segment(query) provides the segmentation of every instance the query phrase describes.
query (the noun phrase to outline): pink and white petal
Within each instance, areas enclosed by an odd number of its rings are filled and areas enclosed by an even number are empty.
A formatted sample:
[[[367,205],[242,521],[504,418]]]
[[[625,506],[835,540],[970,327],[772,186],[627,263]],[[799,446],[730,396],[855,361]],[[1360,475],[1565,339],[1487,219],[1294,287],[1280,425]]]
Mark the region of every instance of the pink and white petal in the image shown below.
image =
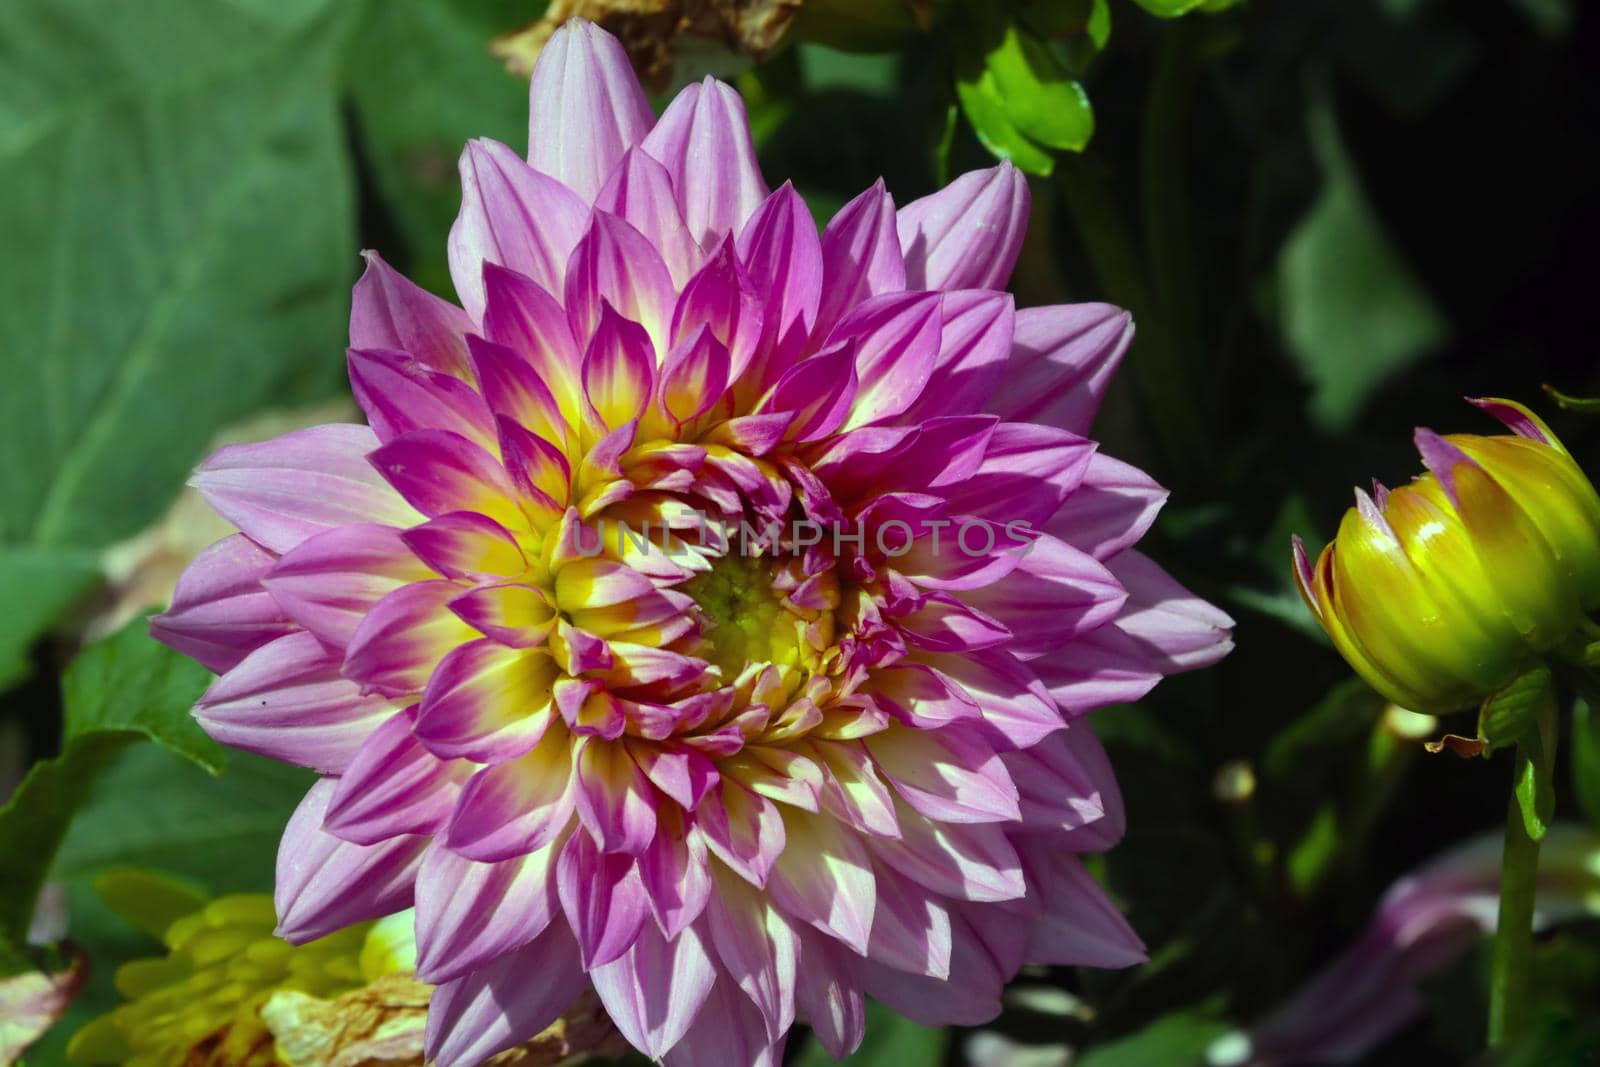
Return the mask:
[[[1147,648],[1150,664],[1164,675],[1205,668],[1219,661],[1233,648],[1232,629],[1234,622],[1227,614],[1184,588],[1149,558],[1131,549],[1112,558],[1107,565],[1130,595],[1128,604],[1115,626]]]
[[[589,973],[595,989],[610,1018],[624,1038],[638,1050],[657,1062],[679,1043],[702,1008],[717,977],[705,942],[695,928],[687,928],[669,941],[654,926],[646,925],[628,950],[612,962],[593,967]]]
[[[710,410],[721,398],[729,383],[731,364],[728,349],[713,333],[709,324],[703,324],[698,330],[676,343],[664,364],[660,375],[659,402],[663,413],[676,424],[686,423]]]
[[[1059,833],[1053,838],[1058,846],[1074,852],[1088,853],[1105,851],[1121,840],[1126,828],[1126,815],[1122,796],[1108,757],[1092,730],[1087,720],[1072,724],[1052,741],[1055,746],[1044,745],[1035,753],[1041,762],[1053,768],[1062,768],[1068,759],[1073,761],[1075,779],[1085,780],[1099,806],[1103,808],[1103,816],[1080,826],[1069,827],[1064,820],[1058,823]]]
[[[691,237],[707,248],[726,235],[737,233],[769,193],[759,170],[742,99],[733,88],[708,76],[703,82],[682,89],[641,143],[643,150],[663,164],[671,179]]]
[[[856,352],[853,344],[845,344],[797,363],[784,372],[762,405],[764,411],[781,412],[792,416],[785,436],[799,443],[820,439],[837,431],[849,416],[858,396],[859,384],[856,368]]]
[[[391,349],[350,349],[347,353],[348,374],[354,397],[380,441],[387,442],[403,434],[420,429],[447,429],[485,446],[493,446],[494,437],[490,414],[482,397],[468,383],[443,372],[434,370],[406,353]]]
[[[726,974],[718,976],[695,1021],[675,1047],[663,1059],[664,1067],[703,1067],[707,1064],[725,1063],[742,1067],[779,1067],[783,1060],[783,1041],[771,1042],[760,1014]]]
[[[639,855],[654,837],[657,829],[656,808],[660,802],[659,796],[624,744],[588,736],[580,741],[576,750],[576,803],[579,818],[602,851]]]
[[[321,829],[336,783],[326,778],[312,787],[288,822],[278,851],[274,899],[278,920],[277,935],[294,944],[302,944],[352,924],[401,911],[412,903],[414,878],[428,839],[418,836],[397,837],[372,846],[352,844]]]
[[[197,720],[209,735],[221,743],[334,775],[345,771],[367,737],[395,714],[396,706],[377,694],[365,694],[358,684],[340,675],[341,656],[306,631],[295,631],[256,649],[211,685],[193,710]]]
[[[370,427],[333,423],[294,431],[269,441],[221,447],[196,471],[190,482],[218,513],[270,552],[285,553],[313,535],[331,527],[366,522],[408,527],[421,518],[373,469],[367,458],[380,444]]]
[[[725,870],[719,868],[702,925],[727,977],[732,979],[756,1007],[766,1025],[769,1040],[778,1040],[794,1022],[798,947],[797,932],[787,917],[764,895]]]
[[[935,821],[962,823],[1015,822],[1020,818],[1017,790],[995,749],[974,730],[953,725],[936,730],[921,730],[896,725],[862,740],[878,771],[911,807]]]
[[[563,449],[546,438],[535,434],[513,419],[502,415],[496,417],[499,448],[505,468],[519,491],[526,512],[541,516],[546,524],[555,524],[570,501],[572,482],[571,466]]]
[[[376,251],[363,251],[366,268],[353,289],[349,333],[350,347],[360,349],[390,349],[402,351],[434,369],[464,380],[468,374],[464,336],[472,329],[472,322],[462,309],[422,289],[388,265]]]
[[[973,608],[949,594],[930,593],[917,611],[896,620],[898,627],[912,643],[922,648],[938,652],[975,651],[1000,645],[1013,645],[1013,631],[995,618]],[[1016,580],[1013,574],[994,586],[969,592],[964,600]]]
[[[369,458],[373,466],[401,496],[430,518],[457,511],[476,511],[513,530],[527,528],[528,522],[516,503],[516,490],[503,466],[487,451],[457,434],[436,430],[421,430],[401,436],[375,450]]]
[[[662,164],[639,148],[629,150],[618,167],[614,170],[596,199],[596,208],[622,218],[643,234],[660,253],[677,289],[686,283],[703,258],[701,249],[686,227],[676,199],[670,174]]]
[[[889,419],[907,410],[919,398],[931,375],[939,353],[939,340],[942,327],[942,293],[894,292],[868,298],[844,316],[829,336],[829,344],[853,342],[860,388],[850,417],[842,427],[845,431]]]
[[[929,819],[902,802],[897,807],[897,818],[901,831],[900,838],[867,838],[869,846],[883,865],[946,898],[983,903],[1015,900],[1025,896],[1026,884],[1020,860],[1010,841],[1005,826],[996,823],[948,824]]]
[[[1152,647],[1125,633],[1114,623],[1078,637],[1052,654],[1032,663],[1038,677],[1063,715],[1069,720],[1102,707],[1135,702],[1145,695],[1162,679],[1162,672],[1151,663]]]
[[[448,603],[461,593],[461,587],[450,581],[436,580],[405,585],[383,597],[361,621],[350,641],[344,660],[344,674],[359,685],[393,697],[405,697],[422,692],[439,661],[454,648],[475,638],[477,633],[450,610]]]
[[[673,742],[653,743],[629,740],[628,748],[644,773],[656,787],[687,811],[694,810],[708,791],[720,781],[716,764],[704,755],[682,744]]]
[[[654,116],[622,46],[615,37],[584,19],[571,19],[556,30],[541,50],[530,83],[529,164],[564,183],[587,202],[592,202],[629,148],[641,142],[654,124]]]
[[[704,837],[697,829],[687,825],[679,813],[663,810],[658,816],[664,827],[638,857],[637,866],[657,928],[670,940],[700,917],[708,903],[712,890],[712,877]]]
[[[749,274],[764,308],[761,338],[754,357],[735,382],[737,393],[745,403],[761,396],[806,350],[819,308],[823,269],[820,238],[805,202],[788,182],[763,202],[740,230],[736,244],[737,257]],[[737,365],[738,349],[733,347]]]
[[[859,742],[816,740],[810,745],[816,761],[823,769],[825,782],[821,800],[824,810],[862,833],[893,837],[899,834],[893,798],[888,787],[879,775],[865,747]]]
[[[896,231],[894,203],[881,177],[873,186],[839,209],[822,234],[823,287],[814,332],[823,337],[852,309],[870,296],[905,290],[905,268]]]
[[[1143,943],[1078,858],[1046,837],[1030,836],[1018,845],[1030,880],[1030,896],[1043,906],[1043,913],[1028,926],[1026,959],[1035,963],[1113,968],[1133,966],[1147,961]]]
[[[1006,753],[1002,757],[1018,789],[1022,823],[1027,830],[1071,832],[1107,820],[1111,804],[1104,787],[1110,770],[1086,722],[1077,722],[1028,748]],[[1109,791],[1116,791],[1112,780]]]
[[[918,400],[896,421],[903,424],[919,424],[940,416],[966,416],[993,410],[989,399],[1002,375],[1008,374],[1016,318],[1015,299],[1009,293],[978,289],[945,291],[939,353],[928,383]]]
[[[737,874],[758,888],[767,885],[774,864],[786,847],[786,830],[784,820],[773,802],[724,777],[717,792],[696,809],[695,820],[711,852]]]
[[[952,512],[965,512],[1003,524],[1020,524],[1037,530],[1058,513],[1081,484],[1097,445],[1092,441],[1064,430],[1024,423],[1002,422],[995,427],[984,459],[977,472],[962,485],[951,488],[946,494]]]
[[[854,966],[846,951],[826,936],[801,930],[801,955],[797,971],[796,1000],[801,1018],[808,1023],[819,1042],[837,1060],[848,1056],[860,1046],[866,1027],[865,1001],[854,975]]]
[[[410,834],[433,835],[443,828],[472,769],[459,761],[442,761],[420,744],[412,734],[415,708],[397,713],[368,737],[338,780],[324,819],[323,829],[355,844],[375,844],[393,837]]]
[[[979,720],[982,713],[976,702],[967,696],[958,684],[947,680],[931,667],[923,664],[903,662],[894,666],[875,670],[864,685],[863,693],[871,696],[877,706],[907,725],[922,729],[931,729],[953,722]]]
[[[580,963],[576,942],[563,924],[551,923],[541,935],[523,947],[461,977],[440,985],[432,994],[427,1019],[425,1045],[427,1062],[442,1067],[477,1067],[496,1054],[531,1039],[556,1021],[589,986],[589,980]]]
[[[1149,530],[1169,493],[1141,470],[1097,451],[1090,459],[1082,481],[1067,503],[1044,527],[1046,532],[1090,553],[1103,562],[1135,543]]]
[[[1134,329],[1130,313],[1108,304],[1088,303],[1023,309],[1017,313],[1013,351],[987,408],[1011,421],[1042,423],[1086,435],[1113,374],[1132,340]]]
[[[514,417],[542,436],[551,436],[546,426],[557,422],[550,413],[549,400],[553,398],[567,425],[577,426],[582,413],[580,372],[582,349],[574,336],[566,313],[554,294],[562,289],[548,290],[521,274],[490,264],[483,270],[487,304],[482,318],[485,339],[509,351],[531,374],[507,362],[502,351],[488,351],[474,355],[474,368],[486,399],[494,411]],[[469,336],[469,352],[477,353],[478,347]],[[479,366],[483,361],[494,361],[495,366]]]
[[[609,431],[641,418],[651,401],[655,387],[656,349],[645,328],[617,312],[609,302],[602,302],[599,318],[584,357],[582,372],[583,388],[589,411]]]
[[[1003,289],[1017,260],[1027,225],[1030,199],[1026,178],[1009,161],[1002,161],[997,167],[965,173],[942,190],[899,208],[897,228],[905,262],[907,287],[914,289]]]
[[[541,935],[559,912],[553,870],[558,845],[552,844],[536,852],[492,863],[475,862],[451,851],[436,839],[429,845],[418,870],[415,890],[417,962],[415,972],[420,981],[437,985],[462,977],[506,954],[517,951]]]
[[[790,916],[828,934],[861,955],[866,953],[876,905],[876,882],[871,859],[860,836],[831,817],[786,807],[782,813],[787,844],[774,865],[766,887],[773,901]]]
[[[569,440],[569,420],[559,401],[527,361],[506,346],[483,340],[473,334],[469,342],[475,377],[493,415],[497,433],[490,443],[491,447],[504,447],[498,438],[503,435],[503,427],[507,420],[522,428],[525,433],[558,448]]]
[[[1001,624],[1015,639],[1008,644],[1008,651],[1019,659],[1031,660],[1050,653],[1077,635],[1104,625],[1117,617],[1129,597],[1114,575],[1092,556],[1046,534],[1037,538],[1014,572],[993,585],[963,593],[960,600]]]
[[[1001,1012],[1000,994],[1010,975],[1003,973],[977,933],[963,916],[957,915],[951,919],[952,950],[949,968],[960,980],[950,981],[906,972],[869,959],[860,962],[858,970],[865,991],[895,1012],[923,1025],[938,1026],[954,1025],[975,1026],[988,1022]]]
[[[528,561],[512,534],[493,520],[474,512],[451,512],[401,533],[402,540],[423,562],[445,577],[461,579],[506,578],[522,575],[528,569]]]
[[[452,279],[465,311],[475,323],[483,320],[486,303],[485,265],[497,264],[523,275],[548,292],[561,292],[569,257],[588,223],[589,206],[561,182],[528,165],[510,147],[485,137],[468,142],[460,161],[462,206],[448,237],[447,256]]]
[[[537,745],[555,716],[552,704],[554,684],[560,673],[552,657],[544,650],[510,648],[490,639],[481,639],[458,646],[441,660],[429,679],[421,701],[415,732],[420,741],[441,758],[465,758],[480,763],[502,763],[526,754]]]
[[[709,254],[701,268],[684,287],[674,308],[671,337],[674,345],[682,344],[704,326],[729,350],[729,383],[737,382],[754,356],[764,333],[763,287],[759,287],[735,254],[733,239],[726,239]]]
[[[481,585],[449,602],[451,609],[466,622],[485,636],[512,648],[531,648],[543,643],[556,625],[554,610],[543,592],[534,586],[514,584]]]
[[[206,547],[180,575],[168,610],[150,619],[151,636],[220,674],[232,669],[252,652],[298,628],[259,581],[278,557],[241,534],[234,534]]]
[[[579,946],[584,968],[589,970],[615,960],[628,951],[650,916],[649,906],[634,857],[621,853],[602,853],[587,832],[574,832],[562,847],[557,864],[557,886],[562,907]]]
[[[878,963],[898,970],[940,979],[949,979],[952,947],[950,911],[944,902],[912,879],[897,877],[895,872],[880,865],[877,871],[877,903],[867,957]]]
[[[404,542],[398,529],[368,524],[354,524],[324,531],[308,539],[277,561],[261,582],[288,616],[332,646],[343,649],[350,643],[361,621],[381,599],[401,586],[430,579],[433,575]]]
[[[949,686],[977,706],[982,721],[1013,747],[1029,747],[1061,727],[1065,720],[1040,675],[1032,664],[1025,664],[1005,649],[990,649],[958,655],[939,653],[919,653],[917,658],[936,671]]]
[[[608,303],[625,319],[644,327],[657,352],[663,354],[669,349],[669,331],[677,295],[670,272],[659,251],[633,225],[611,213],[595,210],[588,228],[573,251],[566,274],[563,302],[577,342],[585,346],[602,323],[602,307]]]
[[[476,773],[467,783],[444,834],[444,845],[463,856],[485,862],[493,862],[535,852],[562,838],[573,818],[576,791],[572,783],[571,743],[564,727],[558,722],[551,725],[541,743],[521,758],[491,766]]]

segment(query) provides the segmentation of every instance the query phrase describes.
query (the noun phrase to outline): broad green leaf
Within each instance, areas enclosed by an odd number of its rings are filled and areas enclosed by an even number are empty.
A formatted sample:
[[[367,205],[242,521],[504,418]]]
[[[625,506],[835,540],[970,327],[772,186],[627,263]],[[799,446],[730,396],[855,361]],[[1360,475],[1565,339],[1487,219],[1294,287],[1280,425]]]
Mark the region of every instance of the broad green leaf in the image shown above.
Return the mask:
[[[1213,1010],[1203,1008],[1164,1017],[1129,1037],[1090,1049],[1076,1063],[1081,1067],[1146,1067],[1159,1064],[1163,1067],[1199,1067],[1206,1062],[1205,1055],[1209,1045],[1231,1030],[1228,1024],[1217,1019]]]
[[[140,739],[154,740],[213,775],[221,770],[222,749],[201,732],[188,712],[210,677],[203,667],[155,642],[146,633],[142,619],[82,652],[64,677],[65,725],[61,755],[35,764],[0,813],[0,944],[20,951],[39,891],[76,813],[99,777],[128,742]],[[145,812],[142,804],[126,805],[135,818]]]
[[[217,428],[271,401],[336,386],[354,257],[352,187],[332,70],[351,7],[328,0],[149,0],[140,4],[77,0],[10,0],[0,12],[0,228],[7,250],[0,263],[0,454],[15,458],[0,465],[0,571],[5,583],[37,564],[31,581],[59,586],[0,632],[0,664],[14,664],[17,654],[65,608],[98,550],[141,529],[160,513]]]
[[[1479,708],[1478,737],[1487,744],[1486,753],[1523,743],[1535,729],[1537,716],[1541,707],[1550,700],[1551,673],[1547,668],[1540,667],[1526,673],[1486,699]]]
[[[82,596],[100,575],[100,565],[94,554],[81,551],[33,546],[0,547],[0,603],[6,606],[0,614],[0,690],[6,689],[29,673],[27,653],[36,636],[44,631]]]
[[[1026,136],[1046,146],[1064,150],[1079,151],[1087,144],[1094,131],[1094,118],[1087,95],[1047,46],[1013,20],[1006,24],[998,44],[986,55],[985,62],[1008,119]]]
[[[956,85],[957,99],[981,143],[997,157],[1007,159],[1026,173],[1047,177],[1054,170],[1054,160],[1051,155],[1021,132],[1007,115],[1004,102],[997,89],[992,72],[985,68],[973,76],[959,78]]]
[[[1349,425],[1375,389],[1391,376],[1422,357],[1446,338],[1447,324],[1387,236],[1362,189],[1358,175],[1341,142],[1330,107],[1321,103],[1311,111],[1311,138],[1324,175],[1321,194],[1284,244],[1276,273],[1283,329],[1292,354],[1313,389],[1310,414],[1324,427],[1337,430]]]
[[[876,1002],[869,1001],[867,1005],[867,1022],[865,1035],[859,1050],[838,1062],[814,1039],[804,1047],[795,1061],[795,1067],[832,1067],[836,1062],[844,1067],[896,1067],[942,1063],[949,1035],[944,1029],[927,1027],[910,1021],[894,1013]]]
[[[355,110],[356,129],[386,209],[391,212],[405,247],[378,246],[379,253],[434,291],[454,296],[445,260],[446,238],[461,203],[457,161],[468,139],[487,137],[507,143],[522,153],[528,144],[528,82],[510,74],[488,50],[490,40],[506,27],[495,22],[489,5],[451,0],[385,0],[364,6],[364,15],[351,37],[344,59],[344,80]],[[512,15],[513,21],[533,18],[537,13],[522,4]]]

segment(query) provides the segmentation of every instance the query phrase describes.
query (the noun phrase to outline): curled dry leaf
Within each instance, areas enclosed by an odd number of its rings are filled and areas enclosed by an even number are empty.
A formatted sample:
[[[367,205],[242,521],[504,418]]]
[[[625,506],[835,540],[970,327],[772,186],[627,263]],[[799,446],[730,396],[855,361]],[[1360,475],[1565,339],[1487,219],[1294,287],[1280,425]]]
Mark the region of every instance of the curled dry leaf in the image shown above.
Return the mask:
[[[35,971],[0,979],[0,1067],[18,1062],[24,1050],[47,1031],[65,1012],[87,978],[87,964],[82,954],[74,951],[69,963],[64,969],[51,973]]]

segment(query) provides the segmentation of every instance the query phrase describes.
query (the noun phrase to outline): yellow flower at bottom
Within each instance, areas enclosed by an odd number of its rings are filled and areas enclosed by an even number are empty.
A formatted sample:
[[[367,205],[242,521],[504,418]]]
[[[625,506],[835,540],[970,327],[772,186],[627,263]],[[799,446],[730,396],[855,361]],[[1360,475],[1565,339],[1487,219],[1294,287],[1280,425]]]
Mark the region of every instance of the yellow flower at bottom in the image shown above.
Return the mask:
[[[1395,702],[1417,711],[1448,711],[1476,702],[1516,678],[1564,640],[1600,602],[1600,495],[1549,428],[1526,408],[1511,401],[1492,399],[1473,402],[1511,427],[1516,436],[1438,435],[1420,428],[1415,438],[1428,472],[1392,492],[1377,484],[1372,495],[1357,489],[1357,504],[1346,513],[1335,539],[1312,565],[1297,537],[1295,544],[1296,573],[1303,597],[1340,652],[1366,681]]]

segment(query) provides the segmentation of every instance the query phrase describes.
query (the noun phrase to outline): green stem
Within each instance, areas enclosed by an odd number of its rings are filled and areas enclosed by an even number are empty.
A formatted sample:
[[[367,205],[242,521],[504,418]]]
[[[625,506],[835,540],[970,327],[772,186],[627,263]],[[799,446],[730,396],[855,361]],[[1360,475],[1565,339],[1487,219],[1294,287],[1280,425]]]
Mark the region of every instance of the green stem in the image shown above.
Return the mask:
[[[1530,1022],[1533,949],[1533,923],[1536,900],[1540,841],[1530,834],[1527,817],[1514,789],[1508,803],[1497,928],[1493,946],[1488,1042],[1492,1049],[1506,1049],[1527,1031]],[[1547,695],[1538,711],[1537,740],[1517,745],[1513,782],[1529,780],[1548,782],[1553,770],[1556,736],[1554,699]]]

